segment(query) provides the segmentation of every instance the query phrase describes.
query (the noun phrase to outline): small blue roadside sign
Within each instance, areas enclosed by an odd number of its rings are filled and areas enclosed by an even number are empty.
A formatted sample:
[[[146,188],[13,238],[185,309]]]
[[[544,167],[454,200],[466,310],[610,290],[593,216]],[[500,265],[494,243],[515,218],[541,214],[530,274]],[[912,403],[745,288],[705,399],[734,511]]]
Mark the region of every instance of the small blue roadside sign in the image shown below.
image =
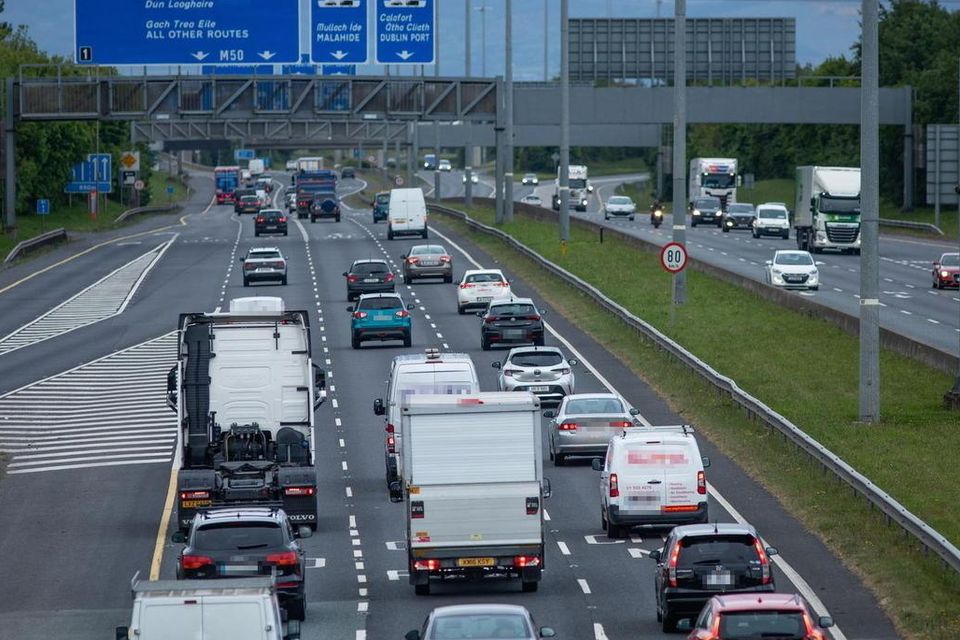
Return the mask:
[[[435,15],[436,7],[435,0],[376,0],[376,64],[432,64],[435,60]]]
[[[322,75],[327,76],[337,75],[346,76],[355,76],[357,73],[357,69],[356,65],[338,65],[328,64],[326,65],[322,65]]]
[[[50,215],[50,199],[37,199],[36,204],[36,213],[39,215]]]
[[[250,160],[254,159],[256,156],[255,150],[249,149],[235,149],[234,155],[235,161]]]
[[[368,17],[367,0],[312,0],[311,5],[311,60],[316,63],[343,64],[349,63],[362,64],[368,62]]]
[[[293,63],[299,61],[300,0],[272,0],[261,2],[227,0],[75,0],[75,62],[84,65],[164,65]]]

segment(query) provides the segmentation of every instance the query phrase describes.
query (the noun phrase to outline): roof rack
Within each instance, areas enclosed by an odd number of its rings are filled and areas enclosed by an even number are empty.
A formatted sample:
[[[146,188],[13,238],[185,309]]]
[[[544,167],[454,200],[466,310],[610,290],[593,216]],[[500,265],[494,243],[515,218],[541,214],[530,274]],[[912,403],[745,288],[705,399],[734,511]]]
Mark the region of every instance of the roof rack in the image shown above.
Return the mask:
[[[684,435],[691,435],[695,433],[695,429],[690,424],[682,424],[678,425],[657,425],[646,427],[626,429],[622,432],[621,437],[625,437],[629,434],[634,435],[643,435],[651,432],[672,433],[676,433]]]

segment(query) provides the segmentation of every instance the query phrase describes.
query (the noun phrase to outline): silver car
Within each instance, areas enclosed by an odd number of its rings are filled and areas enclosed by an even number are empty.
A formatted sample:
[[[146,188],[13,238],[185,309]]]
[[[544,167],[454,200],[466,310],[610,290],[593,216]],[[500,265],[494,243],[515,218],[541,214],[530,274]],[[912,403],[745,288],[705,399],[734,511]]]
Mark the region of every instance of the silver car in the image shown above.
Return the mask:
[[[502,391],[529,391],[538,396],[543,404],[559,404],[565,396],[574,393],[575,378],[573,367],[579,363],[574,359],[567,360],[562,351],[558,347],[538,346],[513,348],[502,363],[498,361],[493,363],[493,367],[500,370],[498,381],[498,389]]]
[[[642,426],[635,417],[639,412],[636,408],[628,408],[619,395],[608,393],[571,394],[564,398],[558,410],[554,411],[550,410],[544,412],[544,417],[552,418],[548,428],[549,440],[549,456],[556,466],[562,466],[567,456],[573,455],[600,456],[604,455],[611,437],[621,432],[626,428]]]

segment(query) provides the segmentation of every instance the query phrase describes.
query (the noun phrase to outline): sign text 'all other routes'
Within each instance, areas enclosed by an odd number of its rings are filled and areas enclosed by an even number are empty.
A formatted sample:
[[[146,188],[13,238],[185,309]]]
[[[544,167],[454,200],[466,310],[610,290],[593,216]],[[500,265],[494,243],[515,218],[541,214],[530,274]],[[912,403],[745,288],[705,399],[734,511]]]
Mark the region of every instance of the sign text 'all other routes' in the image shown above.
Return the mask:
[[[152,65],[297,63],[299,59],[300,0],[273,0],[257,2],[230,0],[75,0],[75,60],[80,65]]]
[[[314,63],[327,64],[365,64],[368,60],[368,13],[367,0],[311,0],[311,59]]]
[[[436,35],[435,30],[435,0],[376,0],[376,64],[433,64],[435,60]]]

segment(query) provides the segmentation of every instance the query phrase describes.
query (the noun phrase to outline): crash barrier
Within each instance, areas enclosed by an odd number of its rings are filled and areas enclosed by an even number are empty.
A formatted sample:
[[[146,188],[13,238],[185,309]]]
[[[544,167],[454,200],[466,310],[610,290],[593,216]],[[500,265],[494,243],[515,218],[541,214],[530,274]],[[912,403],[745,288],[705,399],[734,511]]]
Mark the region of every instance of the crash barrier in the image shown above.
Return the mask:
[[[886,219],[881,218],[879,222],[881,226],[884,226],[917,230],[930,232],[941,236],[945,235],[943,231],[940,228],[933,224],[900,220]]]
[[[65,228],[57,228],[18,243],[8,254],[5,258],[3,262],[7,264],[17,259],[22,254],[42,246],[68,240]]]
[[[180,209],[180,204],[171,204],[173,205],[157,206],[152,206],[140,207],[129,209],[121,213],[114,221],[114,223],[119,223],[134,215],[145,213],[166,213],[176,211]]]
[[[589,298],[633,329],[640,335],[685,365],[745,410],[748,417],[755,418],[777,431],[820,465],[850,487],[854,492],[883,513],[888,523],[895,523],[926,549],[935,553],[950,567],[960,574],[960,550],[946,538],[919,518],[843,460],[777,412],[741,389],[734,380],[720,373],[654,327],[605,295],[595,287],[547,259],[502,231],[474,220],[461,211],[432,203],[430,210],[460,219],[472,229],[499,239]]]

